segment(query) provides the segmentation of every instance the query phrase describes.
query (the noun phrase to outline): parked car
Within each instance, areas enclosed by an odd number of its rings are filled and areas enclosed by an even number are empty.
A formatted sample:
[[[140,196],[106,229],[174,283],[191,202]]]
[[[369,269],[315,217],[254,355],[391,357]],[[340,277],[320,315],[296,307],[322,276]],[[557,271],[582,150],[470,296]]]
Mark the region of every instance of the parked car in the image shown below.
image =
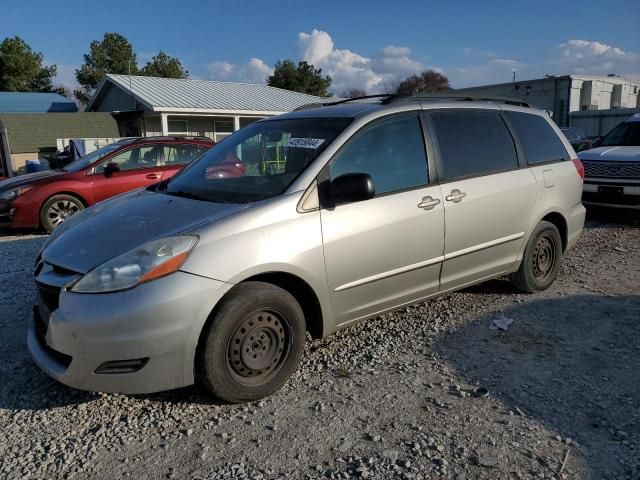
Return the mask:
[[[576,152],[592,148],[593,138],[587,137],[584,131],[578,128],[574,127],[561,127],[560,129],[565,136],[569,141],[572,146]]]
[[[597,143],[597,148],[580,152],[579,157],[584,164],[585,174],[583,200],[585,204],[631,209],[640,209],[640,114],[636,114],[615,127]]]
[[[62,169],[32,173],[0,181],[0,227],[19,228],[36,228],[41,227],[50,232],[71,216],[87,207],[111,197],[140,187],[144,187],[171,177],[179,170],[213,146],[213,142],[207,138],[167,137],[126,139],[103,147],[73,162]]]
[[[79,213],[51,234],[36,261],[35,279],[40,299],[28,332],[28,345],[36,363],[53,378],[77,388],[107,392],[141,393],[184,387],[198,380],[214,395],[228,402],[254,401],[278,389],[298,366],[307,333],[322,338],[351,323],[505,274],[524,292],[546,290],[556,279],[563,253],[573,245],[583,228],[585,210],[581,203],[582,167],[567,139],[542,111],[506,103],[435,98],[390,96],[378,103],[346,103],[290,113],[257,122],[239,130],[174,177],[152,187],[125,194]],[[216,177],[210,171],[230,159],[242,159],[245,174]]]

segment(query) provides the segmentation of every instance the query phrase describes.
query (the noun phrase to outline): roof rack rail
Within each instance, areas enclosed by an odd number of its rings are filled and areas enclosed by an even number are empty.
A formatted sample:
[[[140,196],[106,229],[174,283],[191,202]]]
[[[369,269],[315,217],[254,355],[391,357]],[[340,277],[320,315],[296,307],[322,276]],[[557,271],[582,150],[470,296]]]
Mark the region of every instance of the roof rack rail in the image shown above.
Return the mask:
[[[531,108],[529,103],[518,98],[510,97],[476,95],[466,95],[462,93],[436,92],[432,93],[417,93],[409,95],[398,95],[394,98],[389,99],[388,103],[398,100],[406,99],[417,100],[442,100],[465,101],[475,101],[496,103],[500,103]]]
[[[373,99],[380,99],[380,103],[387,104],[405,101],[449,100],[454,101],[473,101],[499,103],[531,108],[529,103],[518,98],[494,96],[485,96],[467,95],[458,93],[440,92],[432,93],[396,94],[379,94],[362,96],[349,98],[333,102],[317,103],[306,105],[295,110],[301,110],[323,106],[330,106],[342,104],[360,100]]]
[[[331,106],[350,102],[359,100],[377,98],[386,98],[395,96],[397,94],[374,94],[372,95],[367,95],[348,98],[341,100],[333,102],[327,102],[320,104],[323,106]]]
[[[180,135],[155,135],[153,136],[143,137],[139,137],[139,140],[164,140],[168,139],[181,140],[195,140],[210,141],[214,141],[210,137],[204,136]]]

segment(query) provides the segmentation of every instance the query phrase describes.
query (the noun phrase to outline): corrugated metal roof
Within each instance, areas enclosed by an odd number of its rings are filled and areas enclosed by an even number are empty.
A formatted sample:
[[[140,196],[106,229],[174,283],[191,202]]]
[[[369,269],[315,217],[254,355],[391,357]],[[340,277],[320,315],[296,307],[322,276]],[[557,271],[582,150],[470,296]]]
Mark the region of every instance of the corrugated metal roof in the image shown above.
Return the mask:
[[[0,114],[0,124],[7,129],[11,153],[29,153],[56,150],[56,139],[61,138],[107,138],[120,137],[117,124],[111,113],[97,112],[81,112],[79,113],[16,113]]]
[[[73,101],[57,93],[14,92],[0,92],[0,112],[5,113],[33,113],[56,112],[77,112],[77,107]]]
[[[154,111],[185,111],[190,112],[209,111],[279,113],[291,111],[305,104],[326,101],[325,98],[300,93],[260,84],[242,83],[186,79],[176,79],[108,74],[96,92],[87,109],[91,109],[109,82],[126,91],[130,90],[136,99]]]

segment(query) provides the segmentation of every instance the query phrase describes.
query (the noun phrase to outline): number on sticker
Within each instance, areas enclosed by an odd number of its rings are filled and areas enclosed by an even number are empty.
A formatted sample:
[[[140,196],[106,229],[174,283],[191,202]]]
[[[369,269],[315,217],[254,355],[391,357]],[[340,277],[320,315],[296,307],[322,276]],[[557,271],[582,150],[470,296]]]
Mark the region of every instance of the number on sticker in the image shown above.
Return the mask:
[[[312,138],[291,138],[285,146],[287,147],[300,148],[317,149],[324,141],[324,139]]]

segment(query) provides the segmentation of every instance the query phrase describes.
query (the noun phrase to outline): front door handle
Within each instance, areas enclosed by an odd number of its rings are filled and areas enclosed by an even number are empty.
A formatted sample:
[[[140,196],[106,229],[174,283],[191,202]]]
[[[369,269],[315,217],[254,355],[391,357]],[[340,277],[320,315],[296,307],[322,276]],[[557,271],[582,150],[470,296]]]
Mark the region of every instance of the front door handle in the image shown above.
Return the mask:
[[[422,202],[417,205],[418,207],[423,209],[426,210],[430,210],[440,203],[440,199],[434,199],[429,196],[425,196],[427,197],[423,197]]]
[[[160,178],[160,174],[156,173],[149,173],[151,174],[147,174],[146,177],[147,179],[154,180]]]
[[[462,192],[458,189],[453,189],[449,195],[445,197],[446,200],[451,202],[458,203],[462,200],[462,198],[466,197],[466,193]]]

